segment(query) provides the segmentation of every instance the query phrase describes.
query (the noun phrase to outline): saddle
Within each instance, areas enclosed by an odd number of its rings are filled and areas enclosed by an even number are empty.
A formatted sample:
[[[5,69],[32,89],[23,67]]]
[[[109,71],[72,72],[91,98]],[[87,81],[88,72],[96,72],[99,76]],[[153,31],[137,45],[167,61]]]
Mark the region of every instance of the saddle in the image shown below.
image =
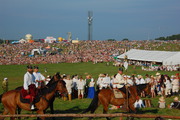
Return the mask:
[[[124,98],[123,94],[122,93],[119,89],[113,89],[113,91],[115,98]]]
[[[20,93],[20,100],[23,104],[24,103],[30,104],[30,100],[31,96],[28,94],[29,95],[24,95],[23,90],[21,90]],[[36,103],[40,101],[40,96],[36,94],[36,97],[35,97],[33,102]],[[37,91],[38,91],[38,90],[37,89]]]
[[[128,95],[128,99],[130,97],[130,93],[128,89],[125,88],[125,85],[124,87],[117,89],[113,89],[113,91],[115,98],[125,98],[126,94],[127,91],[128,93],[127,92]]]

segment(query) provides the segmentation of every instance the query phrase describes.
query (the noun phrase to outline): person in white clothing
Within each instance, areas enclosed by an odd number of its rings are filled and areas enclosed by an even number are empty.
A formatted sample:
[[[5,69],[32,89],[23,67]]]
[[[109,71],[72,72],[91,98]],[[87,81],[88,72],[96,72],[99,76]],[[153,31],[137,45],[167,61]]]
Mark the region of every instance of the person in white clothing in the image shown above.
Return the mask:
[[[68,96],[70,102],[72,99],[71,95],[72,93],[73,81],[70,77],[70,75],[68,75],[64,77],[63,80],[65,81],[67,90],[68,92]]]
[[[140,82],[138,83],[141,84],[146,84],[146,83],[142,75],[139,75],[138,78]]]
[[[98,78],[97,83],[98,90],[100,90],[104,88],[107,88],[107,86],[106,82],[104,78],[106,77],[105,74],[100,74]]]
[[[39,67],[38,66],[34,66],[34,70],[33,74],[35,77],[36,87],[39,88],[44,87],[45,82],[44,84],[45,81],[45,77],[39,72]]]
[[[119,68],[117,75],[115,76],[114,83],[118,84],[116,86],[117,88],[121,88],[124,87],[124,86],[126,83],[125,79],[124,81],[123,72],[123,68]]]
[[[86,82],[85,84],[85,79],[84,81],[82,77],[80,77],[80,78],[77,82],[78,95],[78,99],[80,99],[80,94],[82,97],[83,99],[84,97],[84,89]]]
[[[35,92],[36,88],[35,83],[35,76],[33,74],[33,67],[30,65],[27,66],[27,71],[25,75],[24,76],[24,80],[22,92],[22,95],[24,98],[28,95],[30,95],[30,99],[29,97],[30,101],[30,109],[33,110],[35,109],[33,102],[36,94]]]
[[[51,79],[51,76],[49,74],[45,80],[45,85],[47,85]]]
[[[146,79],[145,77],[145,83],[150,83],[151,81],[151,79],[148,74],[145,75]]]
[[[138,95],[137,98],[135,99],[137,99],[135,103],[134,102],[134,107],[137,108],[144,108],[145,106],[142,100],[143,99],[138,98],[140,97]]]
[[[165,93],[166,97],[170,97],[171,95],[172,86],[171,81],[169,76],[165,75],[164,74],[165,78],[165,82],[164,80],[165,88]]]

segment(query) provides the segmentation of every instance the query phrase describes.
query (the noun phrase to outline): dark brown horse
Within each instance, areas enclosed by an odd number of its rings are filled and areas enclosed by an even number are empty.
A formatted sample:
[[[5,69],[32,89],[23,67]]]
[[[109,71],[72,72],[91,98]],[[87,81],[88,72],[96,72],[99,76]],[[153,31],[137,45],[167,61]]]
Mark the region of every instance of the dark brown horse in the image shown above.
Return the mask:
[[[100,104],[104,105],[103,106],[103,113],[107,113],[109,104],[116,105],[114,106],[119,106],[123,105],[127,103],[128,105],[127,109],[128,108],[129,109],[128,112],[130,110],[134,112],[136,112],[136,109],[134,108],[134,104],[138,95],[137,93],[137,89],[136,86],[132,86],[128,88],[127,91],[129,91],[128,99],[126,99],[127,97],[124,93],[123,97],[124,95],[124,98],[115,98],[114,94],[112,89],[103,89],[99,91],[96,92],[96,94],[88,108],[82,113],[84,113],[89,112],[94,113],[96,109],[97,109]],[[107,119],[109,119],[108,117]]]
[[[55,82],[48,86],[48,88],[46,87],[40,90],[42,91],[41,94],[38,95],[42,97],[40,97],[40,101],[36,103],[35,104],[35,105],[37,109],[37,114],[44,114],[44,111],[48,108],[49,104],[49,100],[51,100],[54,95],[56,91],[58,91],[62,94],[67,94],[67,88],[66,90],[65,82],[61,80],[59,80]],[[5,115],[9,113],[12,114],[16,114],[16,110],[18,107],[25,110],[31,111],[30,106],[29,104],[23,103],[20,100],[20,91],[16,90],[12,90],[3,94],[1,101],[4,107],[4,110],[3,115]],[[40,118],[43,120],[46,118],[42,117]],[[16,118],[10,118],[13,120]]]
[[[149,83],[145,83],[147,84],[142,84],[136,85],[138,94],[140,97],[141,92],[143,92],[144,90],[145,96],[150,96],[151,94],[151,84]]]
[[[62,79],[60,75],[58,74],[60,73],[56,73],[51,79],[47,85],[38,90],[38,91],[42,92],[41,91],[42,88],[51,86],[51,84],[57,81]],[[54,114],[54,108],[53,103],[55,99],[56,96],[60,96],[59,93],[59,92],[54,93],[57,94],[53,96],[49,101],[50,113],[53,114]],[[24,86],[20,86],[20,87],[15,88],[15,90],[21,91],[23,87]],[[21,110],[22,109],[18,108],[18,114],[20,114]],[[1,94],[0,96],[2,96]]]

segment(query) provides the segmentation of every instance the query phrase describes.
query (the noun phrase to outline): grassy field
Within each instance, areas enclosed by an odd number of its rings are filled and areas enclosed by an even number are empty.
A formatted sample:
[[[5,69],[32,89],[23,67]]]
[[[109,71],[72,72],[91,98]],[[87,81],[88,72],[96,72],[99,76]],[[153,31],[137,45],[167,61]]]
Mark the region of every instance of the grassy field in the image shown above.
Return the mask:
[[[117,73],[118,67],[116,67],[112,66],[112,62],[109,66],[106,66],[106,63],[103,63],[93,64],[90,62],[88,63],[75,63],[73,64],[69,63],[49,64],[42,64],[38,65],[40,68],[40,72],[46,76],[49,75],[53,75],[54,73],[59,72],[62,74],[68,74],[73,75],[75,74],[82,75],[84,78],[87,73],[93,76],[93,78],[97,79],[99,74],[102,73],[108,73],[109,75],[113,75]],[[4,77],[8,77],[9,81],[9,90],[13,89],[23,84],[23,77],[26,71],[26,66],[28,65],[1,65],[0,68],[0,80],[3,80]],[[56,113],[75,113],[80,114],[83,110],[87,108],[91,101],[91,99],[86,99],[86,98],[82,100],[74,99],[71,102],[67,101],[62,101],[62,99],[58,98],[57,98],[54,103]],[[153,99],[152,100],[154,107],[152,108],[147,108],[139,109],[138,112],[140,115],[141,113],[148,114],[153,114],[180,116],[180,111],[178,110],[174,110],[166,108],[167,109],[159,109],[157,108],[158,102],[157,104],[159,96]],[[146,74],[155,75],[156,71],[152,72],[144,71],[143,72],[139,66],[135,70],[131,65],[127,71],[123,73],[130,75],[133,74],[140,74],[144,76]],[[75,119],[79,120],[81,119],[85,120],[88,118],[62,118],[60,119],[63,120],[67,120]],[[159,71],[160,73],[165,74],[172,75],[178,72],[171,72]],[[166,99],[166,104],[170,104],[171,101],[172,103],[173,97]],[[109,110],[109,113],[113,113],[122,112],[121,110]],[[96,113],[102,113],[102,106],[100,106],[96,111]],[[2,104],[0,104],[0,112],[2,112],[3,108]],[[24,114],[26,113],[31,114],[31,112],[23,111],[23,115]],[[46,74],[44,70],[44,69],[46,68],[48,72]],[[117,120],[119,118],[112,118],[113,120]],[[32,120],[29,118],[23,118],[25,119]],[[97,119],[105,119],[103,118],[94,118]],[[2,89],[0,89],[0,93],[2,93]],[[49,108],[47,112],[49,113]],[[57,118],[57,120],[58,120],[61,118]],[[145,119],[141,119],[139,120],[143,120]],[[150,120],[152,119],[147,119]]]

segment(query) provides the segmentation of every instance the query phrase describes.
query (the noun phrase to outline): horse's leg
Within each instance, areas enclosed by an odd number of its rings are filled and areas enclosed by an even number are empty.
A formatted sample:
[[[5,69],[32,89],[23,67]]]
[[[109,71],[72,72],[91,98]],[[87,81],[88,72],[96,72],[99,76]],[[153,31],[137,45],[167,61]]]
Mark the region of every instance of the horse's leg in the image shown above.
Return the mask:
[[[51,114],[54,114],[54,108],[53,103],[55,99],[55,96],[53,96],[53,97],[49,102],[50,110]]]
[[[4,110],[2,114],[3,115],[7,115],[9,112],[5,107]],[[4,117],[0,117],[0,120],[4,120]]]
[[[18,107],[17,110],[17,114],[20,114],[21,112],[21,108]],[[18,117],[19,120],[21,120],[21,117]]]
[[[16,114],[16,108],[14,107],[12,107],[9,109],[9,113],[12,115]],[[15,120],[15,117],[11,117],[10,120]]]
[[[43,110],[39,110],[38,109],[37,114],[44,114],[44,111]],[[41,117],[39,118],[38,116],[37,120],[45,120],[45,117]]]
[[[104,104],[103,107],[103,114],[107,114],[109,104]],[[105,118],[108,120],[110,120],[110,118],[108,117]]]
[[[130,110],[134,112],[135,114],[136,112],[136,107],[135,109],[134,104],[134,103],[130,101],[132,100],[129,100],[129,106]]]

